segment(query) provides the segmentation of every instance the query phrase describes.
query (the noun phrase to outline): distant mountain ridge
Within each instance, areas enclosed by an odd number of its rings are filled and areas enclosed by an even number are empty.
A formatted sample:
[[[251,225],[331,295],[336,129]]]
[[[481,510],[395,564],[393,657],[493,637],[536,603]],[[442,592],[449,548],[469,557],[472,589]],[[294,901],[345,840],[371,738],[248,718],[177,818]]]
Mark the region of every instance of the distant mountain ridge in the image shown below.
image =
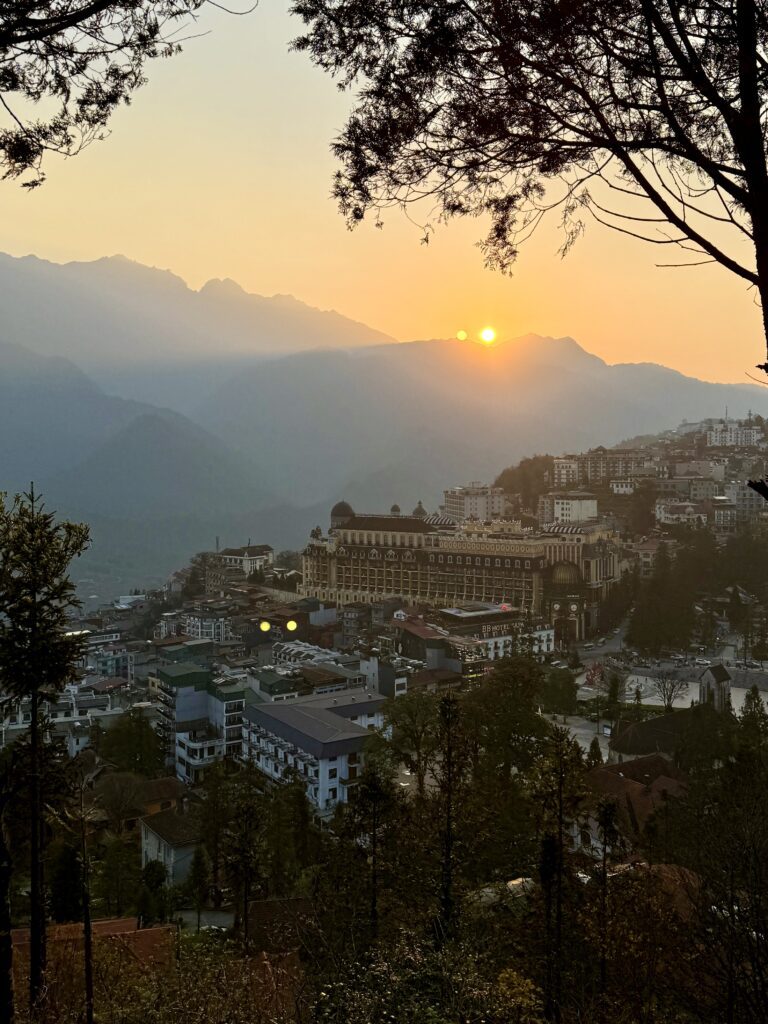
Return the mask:
[[[161,405],[183,368],[186,392],[183,412],[206,394],[211,380],[222,382],[236,367],[291,352],[338,347],[348,348],[393,342],[389,336],[333,311],[316,309],[291,296],[277,295],[272,298],[248,293],[233,281],[211,280],[197,292],[171,271],[150,268],[121,256],[107,257],[94,261],[57,264],[31,256],[16,258],[0,253],[0,308],[3,312],[0,340],[6,339],[43,355],[63,354],[86,368],[90,376],[112,393]]]
[[[438,504],[444,488],[472,479],[490,479],[525,455],[573,451],[658,431],[728,410],[735,416],[768,411],[766,392],[758,386],[710,384],[654,364],[607,364],[571,339],[528,335],[486,347],[453,339],[398,343],[336,314],[313,310],[290,297],[250,297],[232,282],[211,282],[195,293],[173,274],[114,259],[62,266],[0,256],[0,489],[16,490],[35,480],[56,508],[94,523],[94,546],[86,561],[125,586],[139,586],[216,541],[242,544],[249,535],[279,547],[298,546],[339,497],[363,510]],[[286,351],[245,356],[215,339],[243,339],[247,327],[270,321],[269,338],[284,338]],[[186,337],[197,317],[192,349]]]
[[[695,419],[728,407],[734,415],[745,415],[749,409],[766,412],[766,395],[759,387],[705,383],[662,367],[626,364],[611,366],[584,350],[571,338],[556,339],[530,335],[485,348],[457,340],[417,342],[370,347],[352,352],[307,353],[264,364],[256,372],[239,373],[194,414],[196,419],[235,448],[255,437],[276,436],[284,443],[264,452],[260,469],[269,487],[292,503],[317,502],[323,494],[342,496],[359,495],[383,503],[413,504],[420,497],[434,505],[445,487],[467,479],[491,478],[516,459],[533,453],[571,451],[676,426],[682,418]],[[408,484],[395,494],[393,483],[399,479]]]

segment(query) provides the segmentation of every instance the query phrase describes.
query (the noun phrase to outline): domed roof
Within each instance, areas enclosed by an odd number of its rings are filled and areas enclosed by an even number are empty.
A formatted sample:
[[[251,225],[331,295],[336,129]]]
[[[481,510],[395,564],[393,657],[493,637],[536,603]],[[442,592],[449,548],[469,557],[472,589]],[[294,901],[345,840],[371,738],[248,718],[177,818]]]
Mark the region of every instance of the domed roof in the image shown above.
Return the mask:
[[[426,518],[427,514],[426,510],[424,508],[421,500],[419,500],[417,504],[412,513],[412,517],[422,518]]]
[[[398,516],[402,513],[399,505],[395,503],[391,507],[390,514],[394,516]]]
[[[334,505],[331,511],[331,517],[335,519],[337,518],[342,519],[349,518],[354,515],[354,511],[350,505],[345,501],[340,501]]]
[[[553,584],[567,586],[581,583],[581,574],[578,566],[573,562],[562,561],[555,564],[552,569],[551,580]]]

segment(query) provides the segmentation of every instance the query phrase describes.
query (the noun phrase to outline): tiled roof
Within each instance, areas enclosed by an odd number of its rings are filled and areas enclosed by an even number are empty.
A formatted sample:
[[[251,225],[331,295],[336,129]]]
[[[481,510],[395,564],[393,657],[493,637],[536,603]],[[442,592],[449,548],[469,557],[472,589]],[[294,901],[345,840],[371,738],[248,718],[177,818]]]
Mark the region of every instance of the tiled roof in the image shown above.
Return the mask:
[[[349,530],[373,530],[397,532],[430,533],[434,528],[420,517],[406,516],[374,515],[355,515],[345,522],[342,529]]]
[[[588,774],[589,785],[596,794],[615,798],[619,812],[632,833],[639,834],[654,811],[669,797],[683,796],[687,789],[685,776],[667,758],[657,753],[623,763],[598,766]]]
[[[224,549],[219,553],[224,556],[234,556],[251,557],[266,554],[273,550],[270,545],[247,545],[241,547]]]
[[[199,827],[195,819],[189,813],[180,813],[173,808],[142,819],[142,824],[171,846],[182,846],[196,844],[200,839]]]
[[[699,678],[702,678],[706,673],[710,673],[715,681],[719,683],[723,683],[730,682],[732,678],[728,671],[722,663],[718,663],[707,668],[701,673]]]
[[[290,702],[292,703],[267,704],[245,708],[245,717],[315,757],[320,758],[361,749],[362,744],[371,736],[368,730],[323,707]]]
[[[625,755],[644,755],[658,753],[674,753],[679,746],[684,734],[691,726],[695,716],[703,711],[707,713],[704,705],[678,710],[627,725],[617,731],[610,741],[611,749]]]

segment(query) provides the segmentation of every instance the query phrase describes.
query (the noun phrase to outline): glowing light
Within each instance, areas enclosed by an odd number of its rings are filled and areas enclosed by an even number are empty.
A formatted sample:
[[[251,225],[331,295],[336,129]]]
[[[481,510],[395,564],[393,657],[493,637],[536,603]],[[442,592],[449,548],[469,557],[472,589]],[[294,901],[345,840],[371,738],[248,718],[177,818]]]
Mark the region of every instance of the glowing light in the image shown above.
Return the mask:
[[[480,336],[481,340],[486,344],[490,345],[495,341],[496,337],[496,331],[490,327],[486,327],[481,331]]]
[[[262,632],[266,632],[270,631],[271,627],[270,623],[266,621],[262,621],[259,627]]]
[[[468,335],[466,330],[461,329],[457,332],[456,336],[458,340],[463,341],[467,339]]]
[[[289,620],[286,624],[287,630],[293,632],[298,628],[298,623],[294,620]]]

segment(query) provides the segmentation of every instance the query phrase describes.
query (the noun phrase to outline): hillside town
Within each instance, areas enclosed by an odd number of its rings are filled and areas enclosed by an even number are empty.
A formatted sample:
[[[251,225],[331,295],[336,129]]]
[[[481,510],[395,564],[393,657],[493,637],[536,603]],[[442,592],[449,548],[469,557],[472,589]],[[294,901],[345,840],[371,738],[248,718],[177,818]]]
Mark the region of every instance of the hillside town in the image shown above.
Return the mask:
[[[255,898],[238,889],[236,869],[220,867],[214,820],[223,785],[233,806],[250,785],[268,800],[301,799],[311,816],[298,829],[336,834],[345,813],[354,816],[385,748],[396,798],[417,807],[426,799],[443,800],[445,758],[432,717],[447,699],[496,717],[515,707],[517,744],[573,743],[584,776],[568,827],[570,849],[585,879],[608,847],[600,809],[610,800],[617,809],[612,856],[647,871],[647,833],[669,802],[688,800],[696,742],[713,754],[723,723],[766,714],[762,696],[768,688],[768,589],[759,572],[768,558],[768,505],[745,481],[765,474],[768,446],[765,422],[753,416],[748,421],[708,420],[617,447],[525,459],[492,482],[451,486],[439,508],[357,512],[344,500],[330,508],[328,524],[312,528],[303,551],[275,552],[265,538],[196,554],[157,591],[129,594],[70,620],[67,629],[81,646],[74,680],[41,701],[45,738],[74,764],[86,764],[95,808],[93,843],[102,851],[95,864],[104,911],[134,912],[133,924],[161,937],[168,919],[238,934]],[[25,737],[33,713],[29,697],[7,697],[0,722],[0,756]],[[259,913],[282,914],[283,900],[300,890],[263,883]],[[523,679],[530,688],[510,706],[501,685],[518,689]],[[520,896],[535,883],[527,877],[509,883]],[[301,944],[293,921],[286,950]],[[63,895],[53,880],[52,907]],[[118,880],[126,871],[132,880],[126,891]],[[215,860],[215,877],[200,872]]]
[[[406,693],[471,687],[505,657],[526,656],[551,669],[580,668],[603,653],[620,655],[622,667],[648,673],[647,652],[659,655],[664,644],[624,644],[639,587],[653,579],[660,553],[670,559],[690,535],[706,533],[719,548],[737,536],[768,537],[768,504],[745,484],[748,477],[763,475],[768,457],[765,422],[756,416],[746,421],[704,420],[631,446],[526,460],[513,471],[522,488],[475,483],[446,489],[441,507],[429,512],[420,501],[409,515],[395,505],[386,513],[357,513],[343,500],[331,509],[327,529],[313,528],[303,553],[276,553],[265,542],[198,554],[157,592],[124,596],[71,625],[86,641],[78,679],[45,708],[51,727],[74,757],[127,715],[143,715],[162,738],[168,774],[191,786],[201,783],[209,766],[224,760],[254,759],[268,777],[279,780],[282,770],[297,769],[306,781],[308,798],[320,814],[345,801],[363,758],[369,731],[384,728],[383,702]],[[726,662],[741,684],[768,685],[753,654],[765,646],[763,600],[736,582],[719,593],[698,593],[687,644],[662,653],[682,664]],[[26,728],[30,710],[21,701],[7,706],[0,728],[0,745],[7,745]],[[731,623],[734,594],[750,612],[750,639],[741,643]],[[707,637],[702,619],[717,616],[713,634]]]

